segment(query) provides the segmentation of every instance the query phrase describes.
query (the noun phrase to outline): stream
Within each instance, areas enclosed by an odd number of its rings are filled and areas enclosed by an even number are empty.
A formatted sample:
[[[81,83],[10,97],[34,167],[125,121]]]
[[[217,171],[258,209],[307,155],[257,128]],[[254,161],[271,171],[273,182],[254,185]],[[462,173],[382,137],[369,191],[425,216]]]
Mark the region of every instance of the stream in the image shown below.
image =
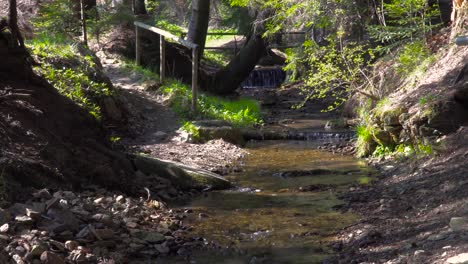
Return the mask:
[[[248,144],[247,149],[250,154],[246,157],[243,171],[226,177],[238,187],[230,190],[211,192],[194,199],[182,207],[193,209],[191,216],[187,219],[194,228],[190,235],[204,237],[209,249],[193,253],[190,263],[319,263],[334,253],[328,246],[333,239],[337,231],[357,221],[357,216],[350,213],[341,213],[332,208],[344,203],[337,198],[337,194],[357,184],[369,184],[373,172],[361,162],[352,157],[333,154],[315,149],[318,144],[311,141],[262,141]],[[180,263],[175,258],[170,263]]]

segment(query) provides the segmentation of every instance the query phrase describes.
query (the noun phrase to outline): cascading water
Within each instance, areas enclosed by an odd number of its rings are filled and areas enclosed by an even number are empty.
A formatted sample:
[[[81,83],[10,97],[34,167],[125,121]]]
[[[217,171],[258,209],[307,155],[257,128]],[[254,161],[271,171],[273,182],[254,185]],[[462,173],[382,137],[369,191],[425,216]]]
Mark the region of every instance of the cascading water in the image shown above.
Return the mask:
[[[286,78],[286,74],[281,67],[257,67],[251,72],[249,76],[241,85],[242,88],[275,88],[280,86],[284,82]]]

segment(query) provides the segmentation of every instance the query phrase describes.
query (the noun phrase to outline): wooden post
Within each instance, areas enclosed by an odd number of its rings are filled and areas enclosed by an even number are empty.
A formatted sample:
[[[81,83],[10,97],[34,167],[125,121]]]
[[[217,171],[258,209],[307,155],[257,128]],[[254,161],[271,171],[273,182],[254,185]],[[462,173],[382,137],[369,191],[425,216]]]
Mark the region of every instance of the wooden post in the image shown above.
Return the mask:
[[[195,46],[192,50],[192,109],[193,113],[197,113],[197,101],[198,83],[198,63],[199,59],[198,46]]]
[[[84,0],[80,0],[81,17],[82,23],[82,27],[83,43],[87,46],[88,44],[87,39],[87,35],[86,20],[84,4]]]
[[[136,65],[141,65],[140,57],[141,55],[141,45],[140,34],[140,30],[138,26],[135,26],[136,42],[136,51],[135,55],[136,61]]]
[[[165,65],[166,58],[165,43],[165,39],[163,35],[160,35],[160,82],[163,83],[165,79],[165,72],[166,74]]]

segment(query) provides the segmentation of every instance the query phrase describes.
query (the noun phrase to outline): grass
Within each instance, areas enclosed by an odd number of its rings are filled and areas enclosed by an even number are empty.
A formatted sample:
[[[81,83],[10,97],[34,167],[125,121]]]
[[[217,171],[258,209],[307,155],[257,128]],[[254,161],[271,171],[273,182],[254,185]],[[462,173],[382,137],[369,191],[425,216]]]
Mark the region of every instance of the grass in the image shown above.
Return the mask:
[[[161,92],[169,97],[170,103],[173,109],[177,113],[183,118],[187,120],[202,119],[214,119],[227,121],[237,127],[244,127],[251,126],[262,123],[259,104],[257,101],[250,99],[242,98],[231,100],[215,96],[200,94],[198,98],[198,112],[196,116],[194,116],[191,110],[191,105],[192,95],[190,87],[178,81],[173,80],[169,81],[161,87]]]
[[[203,59],[205,63],[215,66],[220,67],[226,66],[229,63],[231,56],[224,52],[215,51],[205,50],[203,55]]]
[[[101,120],[102,114],[99,103],[104,96],[112,96],[112,89],[105,83],[100,82],[94,79],[98,69],[93,57],[89,55],[81,55],[79,49],[79,44],[63,36],[58,34],[54,36],[48,35],[41,35],[27,42],[28,47],[36,61],[40,62],[40,66],[35,67],[35,70],[46,79],[63,95],[67,97],[85,109],[97,120]]]
[[[153,80],[159,80],[160,78],[158,74],[152,70],[136,64],[136,63],[132,61],[127,59],[122,61],[124,69],[126,69],[130,75],[132,72],[136,72],[144,76],[144,80],[142,81]]]
[[[370,126],[366,125],[360,125],[356,127],[356,136],[357,134],[356,149],[357,149],[356,154],[359,157],[365,157],[373,153],[374,149],[373,150],[373,145],[375,145],[373,138],[372,128]]]

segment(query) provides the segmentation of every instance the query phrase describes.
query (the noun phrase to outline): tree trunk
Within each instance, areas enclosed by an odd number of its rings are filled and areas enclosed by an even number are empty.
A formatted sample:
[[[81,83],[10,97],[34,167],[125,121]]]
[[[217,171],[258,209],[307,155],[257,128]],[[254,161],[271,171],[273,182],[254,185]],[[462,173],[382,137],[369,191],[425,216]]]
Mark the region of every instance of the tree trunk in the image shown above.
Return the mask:
[[[17,1],[15,0],[10,0],[9,3],[9,27],[11,31],[12,41],[11,46],[12,44],[13,48],[19,47],[24,48],[24,42],[19,30],[18,25],[17,5]]]
[[[210,0],[194,0],[192,3],[192,13],[188,31],[187,40],[196,44],[199,46],[200,59],[204,50],[207,32],[208,30],[208,25],[210,17],[209,15],[210,9]]]
[[[147,15],[147,12],[145,4],[145,0],[134,0],[134,14],[137,15]]]
[[[265,31],[264,21],[272,15],[272,11],[267,9],[260,12],[257,16],[257,21],[262,21],[254,25],[251,35],[248,39],[246,44],[229,64],[222,69],[211,76],[208,76],[208,80],[206,80],[204,87],[207,91],[217,94],[222,95],[228,94],[234,92],[244,80],[248,77],[250,73],[255,67],[259,60],[266,54],[268,43],[262,36]]]
[[[262,34],[256,34],[251,36],[247,43],[230,63],[222,69],[211,76],[205,85],[206,90],[213,93],[223,95],[234,92],[239,86],[249,75],[257,63],[265,54],[267,45],[260,35]]]

